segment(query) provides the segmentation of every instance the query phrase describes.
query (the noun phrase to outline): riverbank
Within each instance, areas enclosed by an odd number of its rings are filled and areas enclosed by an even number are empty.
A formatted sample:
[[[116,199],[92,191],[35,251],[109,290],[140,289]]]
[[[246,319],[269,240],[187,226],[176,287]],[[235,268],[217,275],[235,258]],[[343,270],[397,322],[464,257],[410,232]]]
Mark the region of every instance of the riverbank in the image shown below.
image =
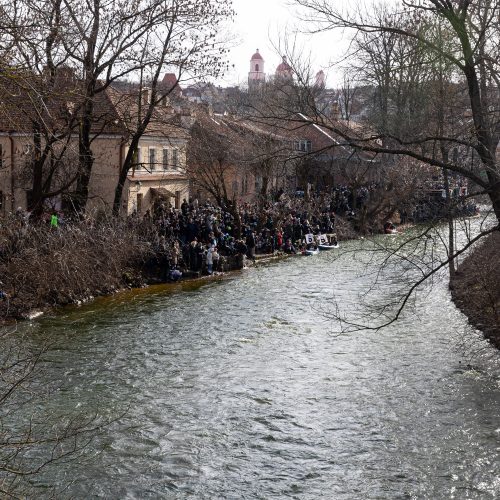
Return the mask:
[[[41,224],[33,224],[19,218],[1,220],[0,233],[0,320],[27,319],[40,312],[55,307],[84,302],[98,296],[109,295],[123,289],[145,285],[141,270],[154,256],[150,235],[138,225],[119,220],[100,223],[83,221],[54,229]]]
[[[222,267],[209,276],[206,272],[196,272],[185,270],[179,280],[165,280],[164,273],[160,266],[156,263],[151,264],[151,259],[135,267],[124,267],[121,271],[121,275],[117,273],[106,278],[106,283],[95,284],[92,288],[74,286],[72,290],[67,287],[57,292],[47,283],[44,289],[40,283],[33,283],[31,288],[35,287],[39,290],[35,298],[31,292],[29,296],[19,293],[13,297],[7,294],[0,298],[0,309],[3,313],[0,319],[0,324],[8,324],[16,320],[31,320],[60,307],[71,306],[78,306],[92,301],[99,297],[109,297],[132,290],[137,290],[160,285],[182,283],[193,283],[219,279],[231,273],[247,268],[290,257],[291,256],[283,252],[277,252],[273,254],[256,254],[255,261],[248,259],[243,260],[241,256],[224,257]],[[56,279],[54,283],[60,281]]]
[[[127,290],[171,282],[170,276],[171,260],[156,249],[157,232],[144,231],[144,226],[125,221],[116,221],[95,225],[89,225],[81,223],[67,225],[56,230],[12,220],[0,227],[0,323],[35,318],[48,311],[60,307],[85,303],[98,297],[109,296]],[[222,255],[214,271],[214,277],[252,265],[286,256],[283,252],[276,251],[272,254],[257,254],[255,262],[240,254]],[[195,271],[180,265],[183,281],[211,278],[207,273],[206,259],[204,255],[200,269]]]
[[[53,227],[17,214],[0,220],[0,322],[15,319],[30,319],[48,310],[62,306],[87,302],[95,297],[111,295],[126,289],[143,287],[177,280],[182,272],[182,279],[196,279],[208,275],[207,257],[208,249],[218,248],[219,259],[213,265],[213,271],[223,273],[241,269],[245,266],[244,256],[270,258],[280,254],[284,237],[268,215],[266,224],[256,233],[250,227],[260,228],[256,214],[245,214],[251,226],[246,228],[247,240],[233,236],[234,226],[225,213],[211,206],[198,213],[197,219],[186,216],[187,225],[175,211],[169,219],[132,218],[125,220],[112,219],[73,221]],[[356,236],[348,221],[338,216],[336,230],[339,240]],[[301,239],[303,231],[311,231],[310,227],[297,224],[292,228]],[[253,235],[254,248],[247,246],[249,234]]]
[[[496,232],[487,237],[484,243],[473,252],[460,264],[455,277],[450,283],[451,292],[453,300],[457,306],[468,318],[471,324],[483,332],[485,336],[494,345],[500,349],[500,268],[498,264],[498,257],[500,253],[500,234]]]

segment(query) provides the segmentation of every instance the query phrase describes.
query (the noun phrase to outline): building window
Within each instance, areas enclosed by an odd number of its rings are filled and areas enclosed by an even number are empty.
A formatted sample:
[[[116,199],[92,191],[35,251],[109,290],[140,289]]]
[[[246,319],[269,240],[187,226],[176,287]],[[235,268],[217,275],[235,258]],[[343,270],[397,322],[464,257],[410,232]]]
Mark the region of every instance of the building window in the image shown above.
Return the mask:
[[[178,168],[178,151],[177,149],[173,149],[172,152],[172,160],[173,168],[176,169]]]
[[[241,189],[241,195],[246,195],[248,192],[248,175],[246,175],[242,178]]]
[[[255,178],[255,192],[257,193],[261,190],[262,186],[262,177],[259,175],[258,174]]]
[[[143,194],[138,192],[136,200],[136,210],[138,214],[140,214],[142,210],[143,200]]]
[[[153,170],[155,169],[156,163],[156,149],[154,148],[150,148],[149,151],[149,159],[150,169]]]
[[[259,72],[259,64],[256,64],[255,67],[255,71],[258,72]]]
[[[175,209],[180,209],[180,205],[181,205],[180,201],[181,195],[181,191],[176,191],[175,194]]]
[[[4,145],[0,144],[0,168],[4,167],[3,166],[3,146]]]
[[[162,161],[163,169],[166,170],[168,169],[168,149],[164,148],[163,150],[163,154]]]
[[[301,140],[299,141],[295,141],[294,144],[294,149],[301,152],[310,153],[312,150],[312,142],[309,140]]]
[[[141,170],[142,168],[142,162],[141,164],[142,156],[142,152],[140,147],[138,147],[136,151],[136,170]]]

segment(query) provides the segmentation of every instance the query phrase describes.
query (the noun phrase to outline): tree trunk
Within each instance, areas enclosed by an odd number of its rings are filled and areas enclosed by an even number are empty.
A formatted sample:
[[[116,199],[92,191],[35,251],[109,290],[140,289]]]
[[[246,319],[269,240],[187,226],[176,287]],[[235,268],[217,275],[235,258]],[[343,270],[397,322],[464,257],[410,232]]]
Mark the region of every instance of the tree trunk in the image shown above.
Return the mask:
[[[498,222],[500,223],[500,181],[497,181],[491,188],[490,195],[489,195],[492,202],[494,212],[496,216]]]
[[[30,204],[28,208],[34,216],[38,217],[42,215],[43,211],[43,170],[44,162],[41,157],[41,138],[40,127],[38,123],[33,123],[34,156],[32,160],[33,173]]]
[[[444,169],[444,184],[446,199],[445,197],[447,219],[448,223],[448,258],[450,259],[448,264],[450,280],[454,278],[456,272],[455,263],[455,259],[452,258],[455,252],[455,247],[454,228],[452,208],[452,199],[450,194],[449,179],[449,175],[448,170]]]
[[[113,204],[113,215],[118,216],[120,212],[122,198],[123,196],[123,190],[129,172],[133,166],[133,165],[138,163],[137,148],[139,138],[134,138],[128,150],[127,155],[122,165],[120,165],[120,169],[118,181],[115,190],[115,194]],[[120,144],[120,151],[123,146],[124,145]],[[121,159],[121,153],[120,156]]]
[[[93,112],[93,102],[91,97],[87,97],[87,101],[84,108],[79,138],[79,169],[77,178],[76,189],[74,197],[74,206],[77,213],[84,213],[88,199],[90,178],[94,161],[93,153],[90,146],[91,142],[91,119]]]

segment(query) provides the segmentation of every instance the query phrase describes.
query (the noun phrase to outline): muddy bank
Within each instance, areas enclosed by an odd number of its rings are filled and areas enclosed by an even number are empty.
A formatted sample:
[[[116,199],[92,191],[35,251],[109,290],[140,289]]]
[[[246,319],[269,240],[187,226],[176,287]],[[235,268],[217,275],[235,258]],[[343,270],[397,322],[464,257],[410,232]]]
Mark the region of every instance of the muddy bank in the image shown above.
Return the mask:
[[[472,325],[484,332],[485,337],[489,339],[496,347],[500,349],[500,267],[497,262],[500,254],[500,233],[496,232],[487,237],[482,245],[469,255],[459,266],[456,276],[450,283],[452,297],[455,303],[468,318]]]

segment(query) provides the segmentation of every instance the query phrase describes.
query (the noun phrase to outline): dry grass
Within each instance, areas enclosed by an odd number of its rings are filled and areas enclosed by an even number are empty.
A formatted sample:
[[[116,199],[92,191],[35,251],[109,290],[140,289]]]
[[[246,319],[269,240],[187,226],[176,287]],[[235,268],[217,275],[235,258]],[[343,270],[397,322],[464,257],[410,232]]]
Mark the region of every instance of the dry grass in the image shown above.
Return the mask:
[[[152,254],[151,235],[142,227],[136,223],[116,220],[90,224],[84,222],[68,225],[58,229],[51,229],[45,225],[32,225],[16,219],[3,220],[0,229],[0,288],[8,294],[8,299],[0,301],[0,317],[23,317],[29,311],[36,308],[72,303],[92,296],[111,293],[115,290],[127,286],[133,277],[139,275],[141,267]]]

